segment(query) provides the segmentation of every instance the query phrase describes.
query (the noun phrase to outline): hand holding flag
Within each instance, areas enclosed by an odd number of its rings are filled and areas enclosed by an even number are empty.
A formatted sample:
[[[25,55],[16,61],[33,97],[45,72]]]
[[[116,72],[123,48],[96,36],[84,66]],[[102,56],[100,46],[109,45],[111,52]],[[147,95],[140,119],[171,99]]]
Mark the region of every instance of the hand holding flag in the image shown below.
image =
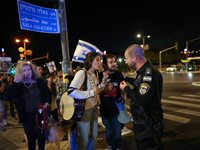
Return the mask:
[[[73,59],[72,57],[72,62],[74,61],[83,63],[87,53],[92,52],[90,51],[97,52],[101,57],[103,54],[103,52],[101,51],[95,46],[87,42],[80,40],[79,40],[75,51],[74,54]]]

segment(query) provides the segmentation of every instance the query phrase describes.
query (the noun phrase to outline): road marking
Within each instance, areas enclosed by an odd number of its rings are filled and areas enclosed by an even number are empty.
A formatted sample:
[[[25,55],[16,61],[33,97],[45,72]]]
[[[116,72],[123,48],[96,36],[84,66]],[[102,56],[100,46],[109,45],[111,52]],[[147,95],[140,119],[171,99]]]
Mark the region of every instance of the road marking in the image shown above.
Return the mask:
[[[177,116],[164,113],[163,115],[165,120],[166,119],[178,122],[182,123],[186,123],[192,120],[187,118]]]
[[[183,100],[196,102],[200,102],[200,99],[189,98],[183,97],[171,96],[167,98],[179,99]],[[162,103],[162,100],[161,101]]]
[[[182,102],[178,102],[169,100],[162,99],[161,102],[164,103],[174,104],[184,106],[192,107],[196,108],[200,108],[200,105],[198,104],[194,104]]]
[[[181,109],[173,107],[163,106],[161,107],[165,110],[169,110],[175,112],[186,114],[187,114],[200,117],[200,112],[196,111],[189,110],[185,109]]]
[[[133,132],[133,131],[125,127],[124,127],[122,131],[122,135],[121,133],[122,136],[127,134]],[[105,128],[104,123],[103,125],[102,118],[100,117],[98,117],[98,124],[104,128]]]
[[[200,95],[195,95],[185,94],[182,96],[193,97],[200,98]]]

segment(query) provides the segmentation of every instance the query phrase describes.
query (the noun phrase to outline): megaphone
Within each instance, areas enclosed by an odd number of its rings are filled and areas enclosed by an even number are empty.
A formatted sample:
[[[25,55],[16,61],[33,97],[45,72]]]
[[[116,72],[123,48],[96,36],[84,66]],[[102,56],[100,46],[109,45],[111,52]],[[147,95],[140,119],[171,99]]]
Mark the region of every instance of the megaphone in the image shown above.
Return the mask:
[[[118,108],[119,112],[118,118],[117,118],[119,122],[124,124],[130,122],[132,118],[133,118],[131,114],[125,110],[123,102],[123,99],[119,98],[115,101],[115,102]]]

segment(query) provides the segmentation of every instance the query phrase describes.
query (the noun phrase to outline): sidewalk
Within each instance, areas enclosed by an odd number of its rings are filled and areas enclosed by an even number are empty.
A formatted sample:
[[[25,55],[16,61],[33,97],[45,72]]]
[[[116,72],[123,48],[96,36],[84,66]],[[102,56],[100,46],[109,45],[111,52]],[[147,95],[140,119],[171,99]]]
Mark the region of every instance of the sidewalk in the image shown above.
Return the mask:
[[[24,131],[22,125],[18,123],[18,119],[16,122],[13,122],[11,116],[10,117],[10,112],[8,112],[8,117],[7,122],[9,123],[9,127],[6,128],[7,130],[3,132],[0,132],[0,150],[28,150],[27,143],[28,142],[23,142],[24,136]],[[97,141],[95,149],[98,150],[105,150],[107,149],[107,145],[106,141],[102,138],[101,137],[97,137]],[[69,149],[68,144],[68,140],[64,139],[60,144],[60,146],[61,150],[67,150]],[[51,143],[47,144],[47,142],[45,148],[47,150],[56,150],[56,148],[55,143]],[[38,149],[39,148],[35,149],[38,150]]]

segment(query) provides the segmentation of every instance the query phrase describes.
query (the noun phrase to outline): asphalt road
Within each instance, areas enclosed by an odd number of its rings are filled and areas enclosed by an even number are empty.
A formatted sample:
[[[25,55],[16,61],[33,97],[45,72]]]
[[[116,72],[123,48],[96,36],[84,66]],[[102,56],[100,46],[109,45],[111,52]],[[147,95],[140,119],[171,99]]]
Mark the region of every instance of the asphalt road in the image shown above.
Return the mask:
[[[163,72],[163,88],[162,99],[161,101],[163,106],[165,129],[164,134],[162,138],[163,144],[166,150],[199,150],[200,148],[200,91],[200,87],[192,85],[192,82],[200,81],[200,73],[195,72],[193,73],[174,73],[168,72],[170,73]],[[122,149],[131,150],[136,149],[136,145],[134,139],[133,127],[133,123],[131,120],[129,123],[125,124],[125,128],[123,129],[122,136]],[[105,129],[102,124],[99,116],[99,135],[105,139]],[[128,111],[129,111],[130,98],[125,104]],[[129,74],[128,76],[133,76],[134,78],[135,74]]]

